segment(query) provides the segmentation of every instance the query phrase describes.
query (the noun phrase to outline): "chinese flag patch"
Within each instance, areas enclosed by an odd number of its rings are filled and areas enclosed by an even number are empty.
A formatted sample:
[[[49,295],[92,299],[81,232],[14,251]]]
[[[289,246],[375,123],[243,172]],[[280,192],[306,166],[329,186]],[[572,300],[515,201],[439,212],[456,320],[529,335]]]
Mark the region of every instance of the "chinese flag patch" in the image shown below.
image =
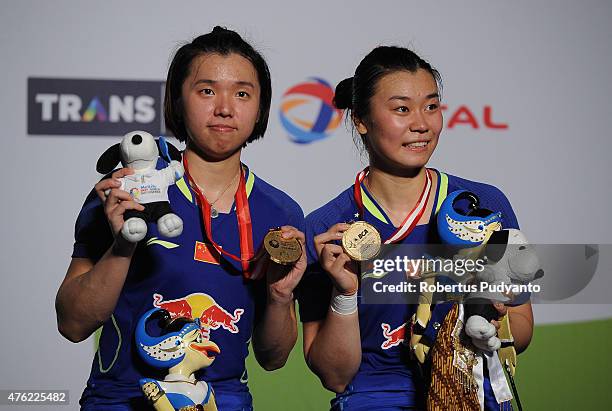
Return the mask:
[[[220,253],[213,247],[206,244],[202,242],[196,241],[195,245],[194,254],[194,260],[206,263],[214,264],[219,265],[220,263]]]

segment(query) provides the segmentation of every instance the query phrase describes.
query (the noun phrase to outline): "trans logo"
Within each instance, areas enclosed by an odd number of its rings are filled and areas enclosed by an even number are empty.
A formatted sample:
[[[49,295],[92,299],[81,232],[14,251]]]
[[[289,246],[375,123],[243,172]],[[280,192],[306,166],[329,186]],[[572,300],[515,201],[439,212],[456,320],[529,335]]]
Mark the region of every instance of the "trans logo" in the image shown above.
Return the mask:
[[[297,143],[305,144],[328,137],[338,126],[341,122],[343,111],[335,108],[332,103],[334,91],[330,84],[320,78],[313,77],[306,82],[300,83],[288,89],[283,95],[280,110],[280,122],[288,133],[291,140]]]
[[[74,79],[60,78],[39,78],[29,77],[28,82],[28,135],[99,135],[120,136],[133,129],[143,130],[155,135],[165,134],[162,111],[164,81]]]

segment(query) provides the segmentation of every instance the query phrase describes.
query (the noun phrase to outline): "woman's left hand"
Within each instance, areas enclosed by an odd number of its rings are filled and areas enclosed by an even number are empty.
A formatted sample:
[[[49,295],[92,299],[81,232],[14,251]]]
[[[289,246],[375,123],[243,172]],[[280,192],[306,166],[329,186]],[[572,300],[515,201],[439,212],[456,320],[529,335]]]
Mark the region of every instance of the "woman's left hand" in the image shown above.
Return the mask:
[[[302,253],[298,261],[294,265],[289,267],[274,263],[270,261],[267,268],[266,277],[269,301],[275,303],[286,304],[293,301],[293,291],[300,281],[305,271],[307,264],[305,245],[305,234],[292,226],[281,226],[281,234],[284,239],[297,239],[302,249]],[[265,255],[268,260],[270,255]]]
[[[500,330],[500,320],[507,314],[508,310],[507,306],[500,302],[496,302],[492,304],[494,307],[498,312],[499,313],[498,320],[491,320],[491,323],[495,326],[496,330]]]

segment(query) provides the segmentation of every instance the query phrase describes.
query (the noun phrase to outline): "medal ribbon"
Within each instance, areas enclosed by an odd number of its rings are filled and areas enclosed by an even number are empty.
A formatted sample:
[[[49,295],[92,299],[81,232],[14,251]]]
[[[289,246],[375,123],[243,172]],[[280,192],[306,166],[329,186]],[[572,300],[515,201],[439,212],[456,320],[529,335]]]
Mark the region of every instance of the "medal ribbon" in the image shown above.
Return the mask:
[[[238,224],[240,243],[240,257],[237,256],[223,249],[214,241],[212,233],[211,214],[211,206],[189,173],[187,157],[183,155],[183,161],[185,173],[196,195],[197,202],[201,212],[204,224],[206,236],[216,250],[223,255],[241,263],[243,274],[246,279],[250,278],[250,273],[249,268],[250,262],[254,255],[252,228],[249,205],[246,190],[246,183],[244,174],[241,165],[239,184],[235,196],[236,213]]]
[[[432,184],[429,170],[426,168],[426,181],[422,192],[415,206],[406,217],[402,223],[390,237],[384,241],[384,244],[390,244],[398,242],[407,237],[412,231],[423,214],[426,208],[431,190]],[[366,168],[357,174],[354,186],[354,197],[358,207],[360,216],[363,220],[364,216],[364,209],[361,190],[361,183],[369,172],[369,167]]]

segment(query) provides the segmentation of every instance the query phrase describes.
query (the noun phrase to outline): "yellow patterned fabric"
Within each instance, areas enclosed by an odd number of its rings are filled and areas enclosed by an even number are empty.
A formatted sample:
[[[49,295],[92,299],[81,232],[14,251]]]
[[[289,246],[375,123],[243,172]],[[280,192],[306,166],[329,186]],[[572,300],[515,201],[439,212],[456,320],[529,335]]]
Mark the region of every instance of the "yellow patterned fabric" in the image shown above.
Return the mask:
[[[456,303],[446,317],[440,329],[435,343],[431,351],[431,380],[427,400],[427,411],[479,411],[480,407],[477,392],[477,388],[472,373],[474,355],[467,347],[463,346],[460,340],[460,331],[463,325],[458,323],[459,307]],[[457,366],[458,363],[464,364],[463,369]]]

